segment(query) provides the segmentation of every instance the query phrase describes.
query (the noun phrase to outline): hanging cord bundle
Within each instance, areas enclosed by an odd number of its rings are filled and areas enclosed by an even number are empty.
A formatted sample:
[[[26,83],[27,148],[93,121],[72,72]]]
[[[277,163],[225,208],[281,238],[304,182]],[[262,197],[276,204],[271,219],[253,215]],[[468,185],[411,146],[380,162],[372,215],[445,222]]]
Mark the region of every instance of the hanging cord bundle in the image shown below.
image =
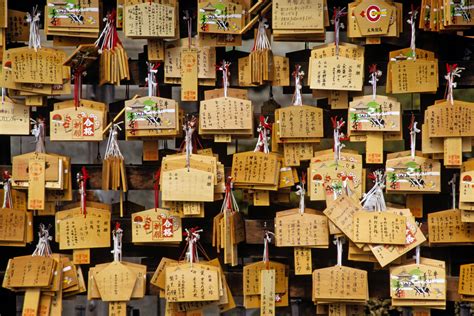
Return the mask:
[[[41,40],[39,32],[40,13],[36,5],[31,12],[27,12],[26,17],[26,21],[29,25],[29,31],[30,31],[28,47],[33,48],[36,52],[38,48],[41,48]]]
[[[341,141],[346,140],[348,140],[347,139],[341,131],[341,128],[345,125],[345,121],[341,118],[340,120],[337,120],[337,116],[335,116],[331,118],[333,129],[333,135],[334,145],[333,149],[334,153],[334,158],[336,166],[337,168],[340,159],[341,151],[345,146]]]
[[[376,95],[377,83],[382,75],[382,71],[377,69],[377,65],[375,64],[373,64],[369,66],[369,70],[370,76],[369,82],[372,86],[372,99],[374,100],[376,99]]]
[[[268,153],[270,152],[269,145],[270,138],[272,125],[268,122],[268,117],[265,117],[261,115],[259,121],[259,127],[258,125],[257,130],[258,136],[256,146],[254,150],[254,152],[261,152]]]
[[[306,173],[304,172],[302,172],[301,180],[299,185],[296,186],[297,190],[295,194],[299,196],[299,212],[300,214],[304,214],[305,210],[305,196],[306,192],[305,188],[306,180]]]
[[[104,29],[95,43],[98,48],[101,55],[100,60],[100,70],[101,68],[100,77],[100,85],[108,83],[113,84],[120,85],[120,81],[125,79],[129,80],[130,77],[127,52],[124,49],[118,35],[115,22],[116,16],[116,11],[114,10],[103,19],[106,23]]]
[[[43,118],[39,116],[36,120],[30,119],[32,126],[33,124],[33,128],[31,131],[34,137],[35,137],[35,141],[34,141],[36,145],[35,148],[35,152],[38,153],[44,153],[46,152],[45,147],[45,122]]]
[[[222,206],[221,207],[221,213],[228,211],[231,213],[238,212],[240,211],[237,202],[233,193],[233,185],[232,178],[228,177],[226,182],[225,193]]]
[[[86,197],[87,191],[86,193],[87,184],[87,180],[90,178],[88,173],[85,167],[82,167],[81,172],[78,172],[76,176],[77,181],[79,189],[80,199],[81,214],[83,214],[85,218],[87,214],[86,205]]]
[[[3,184],[4,196],[2,208],[13,208],[13,200],[11,190],[12,190],[11,185],[11,177],[8,171],[4,171],[3,176]]]
[[[161,63],[156,63],[147,62],[147,73],[146,84],[148,88],[148,96],[150,97],[155,96],[159,96],[159,91],[158,87],[157,78],[158,68],[160,67]]]
[[[334,10],[332,23],[334,24],[335,36],[336,55],[338,58],[339,54],[340,30],[344,28],[344,24],[339,20],[343,17],[347,15],[346,9],[345,7],[341,9],[335,7]]]
[[[337,238],[336,236],[333,243],[336,245],[337,253],[337,266],[342,266],[343,245],[345,242],[345,237],[341,236],[338,236]]]
[[[383,170],[377,170],[367,176],[374,181],[374,186],[366,193],[361,201],[361,203],[364,209],[370,211],[375,211],[380,212],[386,210],[386,205],[383,193],[383,189],[385,188],[385,179],[386,177]]]
[[[457,83],[454,81],[456,77],[460,78],[461,76],[461,72],[466,68],[460,67],[459,68],[457,64],[446,64],[447,72],[447,73],[444,78],[447,80],[445,95],[446,95],[446,100],[452,105],[454,105],[454,98],[453,94],[454,90],[457,86]]]
[[[265,82],[273,80],[273,55],[271,49],[271,45],[267,35],[266,28],[267,30],[266,18],[261,18],[258,24],[257,33],[254,40],[254,44],[251,52],[250,53],[251,75],[251,80],[253,84],[261,85]]]
[[[415,117],[413,113],[412,112],[411,121],[411,122],[409,126],[410,134],[410,147],[411,159],[414,160],[415,160],[416,147],[416,134],[421,132],[421,130],[417,128],[417,124],[419,123],[415,121]]]
[[[197,127],[198,121],[196,116],[192,115],[190,118],[186,119],[183,125],[183,129],[185,133],[184,139],[180,147],[180,151],[185,153],[186,157],[186,167],[189,172],[190,164],[190,157],[197,149],[197,147],[202,148],[202,146],[196,133],[194,133]]]
[[[292,100],[293,105],[300,106],[302,105],[302,96],[301,92],[302,88],[302,83],[304,75],[304,71],[301,70],[301,65],[297,64],[295,65],[295,69],[292,74],[292,75],[295,81],[295,89],[294,94]]]
[[[411,55],[409,58],[409,60],[411,56],[411,59],[416,60],[416,20],[418,12],[418,11],[419,10],[414,8],[413,4],[412,3],[411,9],[412,10],[408,13],[410,17],[407,21],[408,25],[409,23],[411,27],[411,39],[410,43]]]
[[[222,71],[222,85],[224,93],[224,97],[227,97],[228,95],[228,90],[230,73],[229,68],[231,64],[230,62],[226,62],[224,59],[221,63],[221,65],[217,67],[217,70]]]
[[[274,233],[266,229],[264,231],[263,245],[264,243],[263,256],[263,261],[266,265],[266,268],[269,269],[270,258],[269,253],[269,244],[270,244],[272,240],[272,236],[274,236]]]
[[[52,236],[49,235],[49,229],[52,227],[49,224],[47,228],[42,222],[39,226],[39,234],[38,232],[39,239],[36,247],[32,255],[33,256],[48,256],[48,257],[52,255],[52,251],[50,245],[50,241],[52,240]]]
[[[456,184],[457,174],[455,173],[452,178],[448,183],[451,187],[452,203],[452,209],[456,209],[457,208],[456,195]]]
[[[209,259],[206,253],[202,247],[199,242],[200,238],[200,233],[204,231],[198,227],[192,228],[186,228],[183,234],[185,236],[186,244],[182,254],[179,259],[181,261],[184,255],[186,262],[193,264],[193,263],[199,262],[198,248],[202,252],[206,259]]]
[[[124,159],[119,146],[117,138],[118,138],[118,133],[121,129],[119,125],[123,122],[113,124],[109,134],[103,161],[102,170],[102,190],[122,190],[125,192],[127,191],[126,174]]]
[[[118,262],[122,261],[122,241],[123,231],[120,227],[120,223],[117,222],[115,228],[112,233],[113,235],[113,249],[111,252],[114,256],[114,262]]]

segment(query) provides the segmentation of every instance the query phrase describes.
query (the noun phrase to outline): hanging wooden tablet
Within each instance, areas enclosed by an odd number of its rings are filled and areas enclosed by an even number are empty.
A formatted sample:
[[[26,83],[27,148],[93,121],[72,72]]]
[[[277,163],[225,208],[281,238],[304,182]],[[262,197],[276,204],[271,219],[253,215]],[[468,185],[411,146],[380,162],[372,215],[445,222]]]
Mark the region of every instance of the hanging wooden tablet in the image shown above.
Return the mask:
[[[133,213],[131,217],[132,225],[132,242],[137,243],[155,243],[180,242],[182,239],[182,226],[180,217],[170,215],[168,210],[157,208],[159,209],[151,209],[139,212]]]
[[[222,97],[200,102],[199,122],[199,134],[204,135],[231,135],[235,137],[252,135],[253,123],[253,106],[251,101],[229,97]]]
[[[330,90],[341,90],[358,91],[362,90],[364,75],[364,48],[356,45],[345,43],[336,44],[332,43],[321,46],[317,46],[312,50],[310,59],[308,80],[311,89]]]
[[[116,28],[116,12],[114,9],[112,12],[107,14],[106,25],[95,44],[99,48],[100,58],[100,85],[109,84],[120,85],[121,80],[130,79],[130,74],[128,62],[128,57],[118,36]]]
[[[118,223],[113,232],[114,248],[113,246],[114,262],[97,265],[89,270],[88,295],[88,299],[100,299],[105,302],[109,302],[109,314],[115,313],[116,316],[120,309],[122,315],[126,313],[126,302],[133,298],[139,299],[144,297],[145,293],[146,277],[146,266],[138,264],[126,262],[122,262],[122,237],[123,231]]]
[[[198,1],[198,33],[214,33],[235,34],[239,34],[243,26],[244,17],[243,16],[242,6],[227,0],[219,1],[221,0],[212,0],[208,1]]]
[[[465,244],[469,244],[474,242],[474,224],[469,222],[462,222],[461,210],[457,209],[452,209],[450,210],[441,211],[428,214],[428,226],[429,242],[434,245],[439,244],[443,245],[458,244],[458,245]]]
[[[446,301],[446,274],[445,269],[434,266],[422,264],[410,264],[390,268],[390,293],[393,299],[395,299],[400,302],[404,300],[419,300],[428,301],[426,305],[429,305],[431,301]],[[408,302],[407,306],[411,306],[411,302]]]
[[[409,156],[390,159],[387,156],[386,167],[386,176],[387,174],[386,186],[387,192],[394,193],[394,192],[413,193],[433,193],[440,192],[440,163],[437,161],[417,156],[413,159]]]
[[[52,0],[48,0],[45,12],[45,29],[47,35],[52,35],[88,37],[96,37],[99,35],[100,15],[100,8],[98,0],[93,0],[86,3],[83,3],[78,0],[74,0],[67,3],[63,3]]]
[[[329,242],[328,221],[326,216],[319,212],[305,207],[304,213],[300,213],[299,209],[292,209],[276,213],[275,224],[275,245],[278,247],[303,247],[329,247]]]
[[[103,140],[103,130],[106,123],[106,117],[105,104],[96,105],[92,107],[89,107],[87,102],[80,102],[82,106],[79,108],[75,107],[74,103],[69,103],[70,107],[59,106],[55,110],[50,112],[50,137],[51,141],[99,141]]]
[[[176,16],[175,11],[178,7],[171,5],[158,3],[149,1],[149,3],[126,4],[124,8],[124,16],[125,24],[124,26],[125,36],[133,38],[154,38],[158,37],[163,38],[174,38],[176,30]]]
[[[189,47],[191,48],[183,48],[181,51],[181,69],[182,73],[181,80],[181,101],[198,101],[198,54],[197,49]]]
[[[132,99],[125,102],[125,119],[126,137],[129,138],[141,137],[156,138],[166,138],[178,136],[180,131],[179,125],[179,109],[178,104],[175,100],[151,96],[149,97],[141,97]]]
[[[348,4],[348,37],[366,37],[370,38],[389,37],[398,37],[401,30],[402,10],[402,4],[389,1],[375,0],[370,1],[357,1]]]
[[[363,302],[368,300],[368,284],[367,273],[366,271],[343,266],[336,266],[332,267],[313,270],[313,301],[332,302]]]
[[[330,151],[317,152],[311,160],[308,173],[309,183],[309,194],[311,200],[322,200],[331,201],[342,193],[345,184],[358,198],[362,198],[362,156],[354,153],[346,152],[341,152],[337,165],[334,160],[334,154],[331,149]]]
[[[395,94],[400,93],[433,92],[437,90],[439,84],[438,77],[438,60],[434,57],[434,53],[417,48],[408,48],[390,52],[389,57],[390,59],[387,70],[387,75],[386,92]]]
[[[2,123],[0,126],[0,135],[28,135],[30,132],[30,108],[22,104],[15,102],[6,96],[5,99],[0,105],[0,120]]]

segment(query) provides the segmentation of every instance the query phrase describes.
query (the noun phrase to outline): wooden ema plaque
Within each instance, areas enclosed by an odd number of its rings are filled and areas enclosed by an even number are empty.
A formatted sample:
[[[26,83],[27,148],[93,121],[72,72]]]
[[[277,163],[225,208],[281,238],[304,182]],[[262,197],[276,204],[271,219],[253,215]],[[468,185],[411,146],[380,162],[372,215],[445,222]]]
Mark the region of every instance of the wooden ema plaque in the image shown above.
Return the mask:
[[[356,243],[382,244],[405,245],[406,239],[406,218],[405,216],[387,212],[370,212],[362,211],[354,214],[353,221],[353,226],[354,230],[353,241]]]
[[[260,296],[262,292],[262,271],[267,270],[275,270],[275,293],[281,295],[288,292],[288,276],[287,267],[283,264],[271,261],[267,263],[262,261],[245,265],[243,269],[243,292],[247,302],[247,308],[251,308],[250,305],[254,306],[255,303],[260,303]],[[286,305],[281,305],[277,303],[277,306],[288,306]],[[259,308],[261,306],[257,305],[255,308]]]
[[[410,300],[415,300],[419,299],[424,300],[446,300],[446,276],[445,269],[429,265],[419,264],[410,264],[390,268],[390,295],[394,298],[401,300],[407,299]]]
[[[316,246],[323,247],[329,247],[329,239],[328,222],[327,217],[320,212],[310,209],[305,209],[305,213],[301,214],[299,213],[299,209],[293,209],[276,213],[275,224],[275,246],[280,247],[307,246],[312,247]]]
[[[339,90],[360,91],[362,90],[364,75],[364,48],[353,44],[343,43],[339,43],[339,54],[337,57],[335,44],[331,43],[322,46],[318,46],[311,51],[311,55],[309,63],[309,74],[308,81],[311,89],[324,90]]]
[[[461,210],[457,209],[453,209],[431,213],[428,214],[428,231],[430,244],[462,244],[474,242],[474,223],[462,222],[462,217]]]
[[[375,101],[371,95],[355,98],[349,105],[348,125],[351,131],[355,132],[360,131],[394,132],[399,132],[401,127],[401,109],[400,104],[396,99],[383,96],[376,96]]]
[[[416,48],[416,59],[412,59],[412,50],[409,48],[399,50],[390,52],[389,57],[391,59],[388,64],[387,73],[386,92],[395,94],[400,93],[433,92],[437,90],[439,84],[438,79],[438,60],[434,58],[434,53]]]
[[[87,206],[87,215],[85,216],[81,213],[81,209],[79,208],[57,212],[55,216],[56,222],[56,234],[55,239],[60,243],[60,249],[78,249],[110,247],[110,225],[111,215],[109,210],[98,209],[93,207]]]
[[[163,172],[162,173],[162,184],[160,187],[162,194],[162,199],[165,201],[179,201],[202,202],[209,202],[214,201],[214,175],[213,173],[192,168],[182,168]]]
[[[467,137],[474,136],[474,128],[471,123],[474,119],[474,103],[455,100],[453,105],[444,100],[427,108],[425,112],[425,123],[428,127],[427,129],[429,137],[437,138],[438,137]]]
[[[308,175],[309,183],[308,189],[311,201],[333,201],[335,196],[338,196],[342,193],[343,183],[344,176],[350,189],[359,199],[363,196],[362,165],[362,156],[357,154],[341,152],[340,159],[337,165],[334,161],[334,155],[332,151],[330,153],[316,156],[311,159]]]
[[[341,266],[337,266],[326,268],[313,270],[313,301],[333,302],[342,301],[358,301],[362,302],[368,300],[368,286],[367,271]]]
[[[195,263],[187,263],[174,266],[166,267],[166,280],[165,291],[166,299],[171,302],[213,301],[219,300],[220,278],[220,270],[216,267]]]
[[[231,172],[234,184],[256,185],[277,186],[278,182],[279,170],[280,163],[277,155],[272,153],[266,154],[262,152],[241,152],[233,154],[232,168]],[[252,170],[252,172],[248,172],[247,170]]]
[[[198,1],[198,33],[213,33],[236,34],[240,34],[243,26],[244,17],[243,16],[243,9],[241,5],[227,0],[212,0],[208,1]]]
[[[170,215],[170,211],[163,209],[150,209],[144,211],[133,213],[131,217],[132,219],[132,242],[144,242],[148,243],[159,242],[180,242],[182,239],[182,232],[181,217]]]
[[[176,130],[179,120],[178,116],[179,110],[177,102],[171,99],[156,97],[150,96],[152,97],[142,97],[129,100],[125,102],[125,124],[127,132],[129,132],[133,134],[140,131],[150,131],[150,134],[157,130]]]
[[[13,102],[10,98],[6,97],[4,102],[2,102],[0,109],[0,122],[2,122],[0,125],[0,135],[28,135],[30,132],[30,107],[25,105]]]
[[[226,131],[227,134],[231,134],[235,131],[247,131],[253,129],[253,109],[252,102],[248,100],[234,98],[232,97],[220,97],[212,99],[201,101],[200,106],[199,125],[200,131],[211,133],[224,133],[221,131]]]
[[[401,215],[405,216],[406,220],[405,243],[404,245],[396,245],[388,246],[383,244],[377,245],[369,245],[369,248],[374,256],[377,260],[379,264],[383,267],[396,260],[400,258],[400,257],[416,247],[426,241],[426,238],[411,213],[409,209],[388,209],[384,212],[389,212],[394,214]]]
[[[98,110],[91,108],[83,107],[73,108],[75,107],[59,109],[50,112],[50,137],[51,141],[99,141],[103,140],[103,130],[106,123],[106,113],[102,110]]]
[[[279,137],[284,139],[289,138],[323,138],[323,109],[311,106],[301,105],[303,106],[291,106],[279,109],[277,109],[279,121],[278,124],[278,129]]]
[[[414,161],[409,156],[386,160],[386,191],[392,193],[398,192],[421,193],[436,193],[440,192],[440,185],[441,177],[440,175],[441,167],[439,162],[434,160],[415,156]]]

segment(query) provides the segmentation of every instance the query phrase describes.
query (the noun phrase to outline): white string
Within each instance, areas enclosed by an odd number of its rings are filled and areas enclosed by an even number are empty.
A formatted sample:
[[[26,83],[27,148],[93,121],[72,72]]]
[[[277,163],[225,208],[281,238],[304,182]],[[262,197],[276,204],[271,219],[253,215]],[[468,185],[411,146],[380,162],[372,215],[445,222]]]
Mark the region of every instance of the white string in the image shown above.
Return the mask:
[[[2,105],[5,103],[6,89],[7,88],[3,87],[1,89],[1,93]]]
[[[116,227],[116,228],[113,232],[113,248],[112,252],[114,256],[114,262],[117,262],[122,261],[122,241],[123,231],[120,227]]]
[[[334,156],[336,167],[338,166],[338,163],[340,159],[341,151],[345,146],[342,142],[341,144],[341,138],[345,137],[344,136],[342,132],[340,131],[344,124],[344,120],[340,120],[335,122],[335,128],[333,129],[334,149]]]
[[[374,182],[374,186],[366,193],[365,193],[363,198],[361,202],[363,209],[370,211],[376,211],[380,212],[386,210],[386,205],[383,193],[383,189],[385,188],[385,173],[381,170],[377,170],[373,172],[374,178],[375,176]]]
[[[413,10],[409,12],[410,17],[411,18],[407,20],[407,23],[410,24],[411,28],[411,38],[410,47],[412,52],[412,56],[413,60],[416,60],[416,19],[418,12],[417,10],[413,9]]]
[[[203,229],[196,230],[194,231],[190,231],[189,229],[185,229],[187,235],[186,239],[188,248],[186,254],[186,259],[191,265],[192,266],[195,261],[198,262],[199,260],[196,244],[199,241],[200,237],[200,233],[203,232]]]
[[[343,245],[345,242],[345,238],[341,236],[337,237],[335,237],[334,242],[335,246],[336,244],[337,254],[337,266],[342,266]]]
[[[446,100],[452,105],[454,105],[453,90],[457,87],[457,83],[454,81],[455,77],[461,77],[460,73],[466,68],[462,67],[457,67],[457,66],[453,65],[449,72],[443,77],[447,80],[447,88],[448,90]]]
[[[297,185],[296,187],[297,189],[296,194],[300,197],[299,202],[299,212],[300,214],[304,214],[305,208],[305,190],[303,182],[301,185]]]
[[[448,183],[450,186],[451,184],[452,196],[452,209],[456,209],[456,182],[457,174],[455,173],[452,178]]]
[[[302,96],[301,92],[302,86],[302,80],[304,76],[304,71],[301,71],[301,64],[300,66],[299,64],[295,66],[295,71],[293,72],[293,76],[295,80],[295,89],[293,97],[293,105],[301,106],[302,104]]]
[[[109,18],[109,15],[108,15],[102,19],[106,23],[104,28],[99,36],[99,37],[94,44],[100,49],[98,51],[101,55],[104,49],[109,50],[113,48],[113,47],[114,36],[109,35],[111,34],[109,33],[114,32],[115,23],[115,19]]]
[[[263,254],[262,259],[263,257],[263,262],[268,263],[269,261],[269,245],[271,242],[272,241],[271,236],[274,236],[274,233],[270,231],[266,230],[265,229],[264,243],[264,247]]]
[[[376,99],[376,95],[377,83],[379,81],[379,77],[381,77],[382,73],[383,72],[379,70],[375,70],[370,74],[370,78],[369,82],[372,86],[372,99],[374,100]]]
[[[255,42],[254,51],[262,51],[266,49],[271,50],[271,45],[266,32],[266,28],[268,27],[266,24],[267,20],[266,18],[262,18],[259,22]]]
[[[26,22],[30,24],[29,30],[30,30],[29,38],[29,42],[28,44],[29,48],[34,48],[35,52],[39,48],[41,48],[41,40],[39,32],[40,11],[39,13],[37,7],[37,6],[33,8],[32,13],[28,12],[27,13]]]
[[[156,75],[159,69],[155,69],[155,64],[150,62],[146,62],[148,71],[146,80],[148,87],[148,97],[157,96],[157,86]]]
[[[33,253],[32,256],[51,256],[52,252],[50,246],[50,241],[52,240],[52,236],[49,235],[49,233],[50,226],[49,225],[47,229],[44,224],[40,224],[39,229],[39,234],[38,232],[39,239],[36,248]]]
[[[44,122],[41,118],[36,120],[30,119],[30,123],[34,125],[32,130],[31,131],[35,138],[36,147],[35,148],[35,152],[38,153],[44,153],[46,152],[45,147],[45,139]]]
[[[421,132],[421,130],[416,127],[418,123],[419,122],[414,121],[413,124],[412,128],[410,131],[410,145],[411,159],[414,160],[415,160],[416,142],[416,134]]]
[[[227,98],[228,94],[229,79],[230,71],[229,73],[229,68],[231,64],[230,62],[226,62],[224,59],[220,67],[219,68],[220,71],[222,71],[222,82],[223,86],[224,96],[225,97]]]
[[[188,123],[184,123],[186,124],[183,127],[183,128],[185,132],[185,147],[186,163],[186,167],[189,172],[190,166],[190,157],[193,151],[192,136],[195,130],[195,127]]]
[[[336,54],[337,58],[339,55],[339,51],[340,29],[344,29],[344,25],[340,20],[341,17],[345,15],[345,11],[346,9],[345,7],[341,9],[336,11],[336,13],[334,17],[335,33],[335,38]]]
[[[418,266],[420,263],[420,246],[418,246],[420,245],[416,246],[415,251],[415,261]]]
[[[258,128],[257,126],[257,131],[258,135],[257,142],[255,147],[254,152],[259,152],[263,150],[264,153],[268,153],[270,152],[269,145],[269,140],[270,136],[269,129],[267,129],[268,123],[268,117],[266,117],[263,122],[263,124],[261,120],[260,122]]]
[[[121,130],[120,126],[118,126],[124,122],[118,122],[120,123],[115,123],[113,124],[110,132],[109,135],[105,152],[104,157],[104,159],[113,158],[119,158],[123,160],[124,158],[120,150],[117,138],[118,136],[118,131],[116,130]]]
[[[233,192],[233,182],[230,182],[230,190],[226,190],[221,208],[221,213],[224,213],[228,208],[229,202],[231,206],[229,210],[233,212],[239,212],[240,210],[234,195]]]
[[[14,208],[13,203],[13,201],[11,191],[11,178],[7,178],[3,183],[4,195],[3,205],[2,208],[7,208],[7,206],[12,209]]]

